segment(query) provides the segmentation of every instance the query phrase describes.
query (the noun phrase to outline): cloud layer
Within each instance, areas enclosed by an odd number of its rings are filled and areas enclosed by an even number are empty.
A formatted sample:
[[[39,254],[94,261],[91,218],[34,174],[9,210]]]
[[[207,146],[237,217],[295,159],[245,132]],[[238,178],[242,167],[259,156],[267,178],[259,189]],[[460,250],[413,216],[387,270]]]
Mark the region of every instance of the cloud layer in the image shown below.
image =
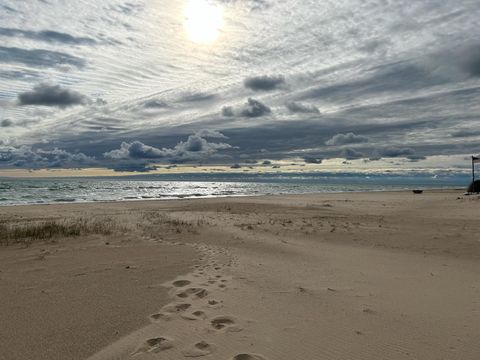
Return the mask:
[[[480,7],[472,0],[433,1],[329,0],[320,2],[213,0],[217,5],[225,7],[224,25],[215,44],[201,45],[193,43],[182,25],[183,2],[158,2],[113,0],[77,2],[56,0],[27,2],[0,0],[0,129],[0,167],[83,166],[100,166],[146,171],[157,162],[212,163],[244,164],[244,159],[261,163],[266,159],[304,162],[323,166],[330,159],[342,158],[355,165],[356,160],[372,163],[380,159],[403,166],[443,166],[444,157],[456,158],[480,152],[480,39],[477,32]]]

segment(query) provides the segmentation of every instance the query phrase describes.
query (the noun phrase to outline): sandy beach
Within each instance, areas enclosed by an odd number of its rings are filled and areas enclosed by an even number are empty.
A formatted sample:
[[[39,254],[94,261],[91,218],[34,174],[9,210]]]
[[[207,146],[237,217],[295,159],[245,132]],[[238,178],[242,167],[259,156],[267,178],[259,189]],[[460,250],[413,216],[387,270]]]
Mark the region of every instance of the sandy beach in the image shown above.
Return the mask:
[[[118,359],[181,359],[194,358],[226,360],[349,359],[448,359],[477,360],[480,356],[480,255],[480,197],[464,196],[461,190],[430,190],[418,195],[407,192],[352,193],[224,198],[191,200],[16,206],[0,207],[0,223],[10,229],[48,222],[62,223],[82,220],[82,235],[54,236],[37,241],[11,240],[0,247],[0,360]]]

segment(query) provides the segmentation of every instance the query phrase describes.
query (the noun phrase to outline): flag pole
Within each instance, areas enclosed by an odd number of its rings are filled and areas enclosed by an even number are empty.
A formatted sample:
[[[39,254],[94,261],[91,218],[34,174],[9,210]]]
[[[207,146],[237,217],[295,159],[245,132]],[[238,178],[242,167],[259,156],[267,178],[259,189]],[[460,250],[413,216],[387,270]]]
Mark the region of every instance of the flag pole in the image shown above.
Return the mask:
[[[475,157],[473,155],[472,158],[472,187],[473,192],[475,192],[475,165],[474,161]]]

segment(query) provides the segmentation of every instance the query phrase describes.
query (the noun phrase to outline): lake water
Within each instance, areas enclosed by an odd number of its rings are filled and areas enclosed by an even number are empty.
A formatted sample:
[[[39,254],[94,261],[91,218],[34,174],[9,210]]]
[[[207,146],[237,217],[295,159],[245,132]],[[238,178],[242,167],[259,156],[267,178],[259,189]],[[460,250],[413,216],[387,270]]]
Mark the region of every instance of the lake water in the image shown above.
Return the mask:
[[[404,175],[380,174],[363,174],[287,173],[265,174],[229,174],[201,174],[143,175],[127,177],[93,178],[63,178],[17,179],[0,178],[0,205],[8,205],[42,203],[113,201],[152,199],[204,198],[212,197],[276,194],[296,194],[326,192],[364,191],[378,191],[412,189],[460,187],[465,189],[469,182],[468,174],[449,174],[435,177],[430,174]]]

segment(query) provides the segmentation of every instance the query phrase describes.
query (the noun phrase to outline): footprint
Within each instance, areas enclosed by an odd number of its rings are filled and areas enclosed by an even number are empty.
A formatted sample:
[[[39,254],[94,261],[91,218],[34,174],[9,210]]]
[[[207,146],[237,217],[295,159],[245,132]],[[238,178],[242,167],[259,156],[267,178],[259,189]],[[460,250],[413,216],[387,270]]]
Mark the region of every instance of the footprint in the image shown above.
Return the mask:
[[[211,320],[211,323],[212,327],[218,330],[220,330],[233,325],[235,324],[235,321],[233,317],[227,316],[217,316]]]
[[[183,287],[188,285],[192,283],[188,280],[177,280],[177,281],[172,282],[173,286],[178,287]]]
[[[171,319],[171,316],[169,314],[161,313],[156,313],[151,315],[150,314],[150,318],[154,321],[164,320],[168,320],[167,321]]]
[[[200,310],[198,310],[187,314],[182,314],[181,317],[187,320],[196,320],[205,319],[206,317],[206,313]]]
[[[261,355],[257,354],[242,353],[242,354],[235,355],[232,359],[233,360],[266,360],[266,358]]]
[[[184,311],[191,307],[191,304],[187,303],[180,303],[178,304],[170,304],[163,307],[162,310],[166,312],[173,313],[183,312]]]
[[[173,340],[167,337],[161,337],[151,338],[145,341],[145,342],[134,354],[141,352],[156,353],[173,348],[174,347]]]
[[[208,307],[212,308],[217,309],[223,306],[221,302],[212,299],[208,301]]]
[[[208,291],[206,289],[202,288],[189,288],[177,294],[176,296],[180,298],[186,298],[192,295],[199,298],[203,298],[207,296],[208,295]]]
[[[199,341],[193,345],[188,349],[182,352],[185,358],[186,357],[199,357],[208,355],[214,352],[215,350],[215,345],[208,343],[205,341]]]

